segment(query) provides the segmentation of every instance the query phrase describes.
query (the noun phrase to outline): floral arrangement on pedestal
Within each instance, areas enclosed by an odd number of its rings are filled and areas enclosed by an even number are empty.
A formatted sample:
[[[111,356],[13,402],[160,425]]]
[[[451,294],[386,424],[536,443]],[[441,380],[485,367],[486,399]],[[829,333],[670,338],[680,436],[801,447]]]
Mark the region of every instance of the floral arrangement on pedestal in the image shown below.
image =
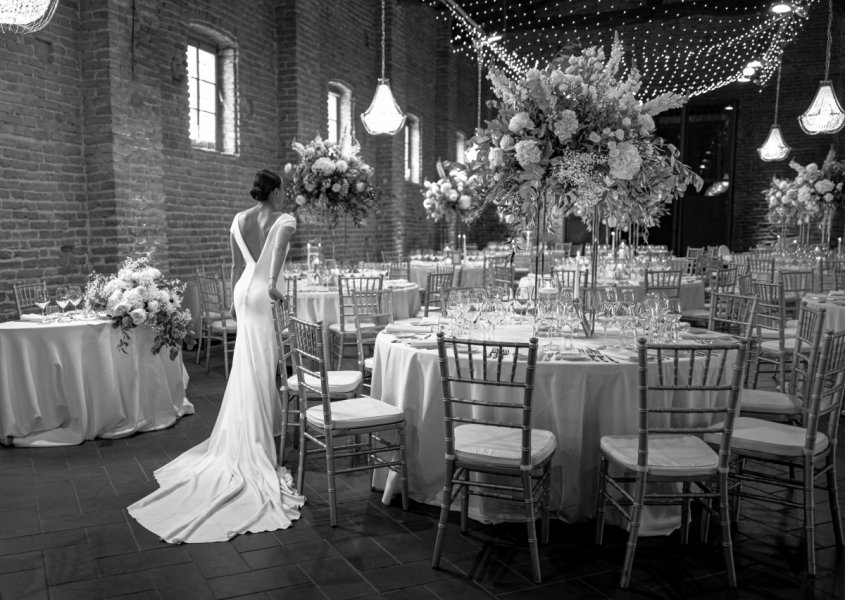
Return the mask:
[[[581,54],[556,58],[543,69],[531,68],[520,80],[512,81],[501,71],[491,68],[488,76],[498,99],[488,102],[499,114],[473,139],[479,146],[478,158],[470,166],[470,174],[478,174],[486,193],[486,202],[495,204],[502,219],[517,229],[532,229],[541,206],[557,208],[580,217],[590,229],[596,209],[602,222],[609,226],[626,228],[633,223],[650,228],[665,213],[667,204],[684,193],[690,184],[700,189],[703,180],[679,160],[679,153],[673,145],[654,135],[654,115],[683,105],[686,98],[668,92],[644,103],[635,98],[641,84],[639,73],[631,68],[624,79],[618,79],[623,53],[621,42],[615,37],[607,62],[603,49],[595,47],[584,49]]]
[[[822,232],[822,243],[829,244],[830,232],[830,223],[837,207],[843,204],[845,196],[845,163],[835,160],[835,150],[831,148],[821,166],[813,163],[803,166],[792,160],[789,166],[797,173],[793,180],[774,178],[769,187],[764,193],[769,207],[767,216],[770,223],[776,226],[785,227],[797,225],[804,226],[818,221]]]
[[[295,213],[307,221],[325,223],[333,230],[341,216],[350,215],[355,226],[361,226],[369,215],[377,211],[378,193],[373,183],[373,168],[360,157],[360,146],[356,144],[342,146],[318,136],[306,144],[293,141],[292,146],[299,156],[299,163],[286,163],[283,173],[283,188],[287,196],[296,203]]]
[[[94,273],[90,276],[85,293],[85,305],[87,309],[102,309],[112,321],[113,327],[121,329],[121,339],[117,348],[125,353],[131,339],[130,331],[139,326],[148,327],[155,332],[152,353],[157,354],[166,346],[170,348],[169,358],[176,359],[184,339],[190,336],[191,312],[181,308],[185,284],[177,280],[166,280],[158,268],[153,267],[147,257],[126,259],[116,275],[110,276]]]
[[[465,221],[471,218],[480,202],[477,177],[468,176],[466,170],[458,165],[448,163],[438,162],[437,167],[440,177],[435,183],[424,179],[423,206],[429,219],[437,221],[453,216]]]

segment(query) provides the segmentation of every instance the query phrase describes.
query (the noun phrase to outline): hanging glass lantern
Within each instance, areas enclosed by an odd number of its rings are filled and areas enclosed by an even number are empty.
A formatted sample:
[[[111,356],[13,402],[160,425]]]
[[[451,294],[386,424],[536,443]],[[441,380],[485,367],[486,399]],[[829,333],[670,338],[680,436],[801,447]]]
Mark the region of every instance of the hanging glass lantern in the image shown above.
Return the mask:
[[[757,149],[758,154],[761,160],[768,162],[784,160],[789,155],[791,148],[786,144],[777,121],[778,121],[779,92],[780,88],[781,66],[782,54],[779,59],[776,89],[775,110],[774,123],[771,125],[769,133],[763,145]]]
[[[828,0],[829,13],[827,33],[826,58],[824,77],[809,108],[798,118],[800,126],[804,132],[810,135],[838,133],[845,125],[845,113],[837,98],[832,82],[829,78],[829,70],[832,39],[831,32],[833,12],[832,7],[832,0]]]
[[[362,122],[366,131],[372,135],[395,135],[402,127],[406,119],[406,115],[399,108],[395,100],[389,85],[389,81],[385,76],[385,7],[384,0],[381,1],[381,75],[372,101],[369,107],[361,116]]]

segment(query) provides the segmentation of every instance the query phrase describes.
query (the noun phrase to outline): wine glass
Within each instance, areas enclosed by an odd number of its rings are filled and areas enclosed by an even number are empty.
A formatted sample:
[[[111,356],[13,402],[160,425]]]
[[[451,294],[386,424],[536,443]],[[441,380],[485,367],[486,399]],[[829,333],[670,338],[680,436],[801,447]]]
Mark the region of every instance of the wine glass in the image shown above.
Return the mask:
[[[56,290],[55,300],[57,305],[61,308],[61,312],[64,313],[66,307],[69,303],[69,292],[67,286],[58,286]]]
[[[75,311],[78,310],[78,306],[82,301],[82,292],[79,286],[74,285],[68,287],[68,298],[70,303]]]
[[[677,325],[680,320],[682,315],[679,300],[678,298],[668,298],[667,303],[666,318],[670,325],[670,334],[673,341],[677,341]]]
[[[532,289],[527,287],[521,286],[517,288],[514,300],[515,306],[519,308],[518,314],[525,315],[532,293]]]
[[[45,317],[45,310],[47,306],[50,302],[50,299],[46,289],[44,288],[39,288],[35,290],[34,295],[33,301],[35,305],[39,307],[42,311],[42,324],[44,323]]]

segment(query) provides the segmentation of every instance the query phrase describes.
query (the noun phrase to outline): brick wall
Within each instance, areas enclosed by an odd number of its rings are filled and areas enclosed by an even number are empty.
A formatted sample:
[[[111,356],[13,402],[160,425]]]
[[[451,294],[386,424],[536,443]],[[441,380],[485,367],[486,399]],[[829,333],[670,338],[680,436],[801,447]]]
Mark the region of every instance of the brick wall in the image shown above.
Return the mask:
[[[327,82],[336,79],[352,89],[354,132],[386,195],[382,213],[360,229],[341,223],[335,231],[304,225],[294,239],[294,253],[299,255],[308,239],[320,239],[342,259],[378,258],[381,249],[439,246],[445,229],[424,219],[419,185],[404,182],[402,137],[373,137],[365,133],[358,117],[370,103],[380,70],[380,3],[372,0],[256,0],[249,2],[170,0],[61,0],[52,23],[33,35],[0,34],[0,301],[0,321],[15,316],[11,283],[45,277],[51,288],[61,283],[84,283],[90,270],[110,271],[129,253],[154,249],[157,260],[173,276],[187,278],[198,264],[228,262],[228,228],[235,213],[252,205],[248,193],[254,172],[261,168],[279,169],[292,158],[291,139],[307,140],[325,131]],[[424,2],[388,0],[387,74],[400,107],[421,119],[422,178],[436,178],[435,161],[454,158],[454,130],[471,135],[475,127],[477,65],[448,48],[449,24]],[[233,155],[192,148],[188,138],[188,105],[185,49],[192,23],[215,30],[235,41],[239,151]],[[766,208],[760,193],[773,174],[790,175],[787,163],[761,164],[755,152],[771,124],[774,88],[772,83],[761,92],[754,86],[733,86],[710,96],[736,101],[738,124],[733,247],[744,248],[772,234],[762,218]],[[786,49],[780,123],[798,161],[820,160],[838,136],[809,137],[800,132],[795,117],[808,105],[823,71],[825,10],[815,9],[797,42]],[[843,99],[840,67],[842,20],[837,8],[831,74]],[[470,241],[485,242],[490,232],[483,225],[470,232]],[[843,229],[840,216],[833,236]]]

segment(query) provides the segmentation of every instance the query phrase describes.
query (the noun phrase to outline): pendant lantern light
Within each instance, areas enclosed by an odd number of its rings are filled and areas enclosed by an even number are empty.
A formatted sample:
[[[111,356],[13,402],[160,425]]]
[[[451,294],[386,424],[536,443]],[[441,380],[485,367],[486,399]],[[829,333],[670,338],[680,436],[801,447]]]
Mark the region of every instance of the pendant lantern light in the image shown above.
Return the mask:
[[[385,76],[385,0],[381,0],[381,75],[372,102],[368,108],[361,116],[362,121],[366,131],[372,135],[395,135],[404,125],[406,116],[397,105],[389,85],[389,81]]]
[[[832,41],[831,32],[833,11],[832,6],[832,0],[828,0],[829,12],[827,34],[826,57],[824,77],[809,108],[798,118],[802,130],[809,135],[826,134],[833,134],[839,132],[845,125],[845,113],[837,98],[832,82],[828,77],[829,73],[830,57]]]
[[[0,4],[0,32],[20,33],[22,34],[33,33],[42,29],[49,23],[53,16],[59,0],[3,0]]]
[[[781,62],[782,56],[779,60],[776,89],[775,110],[774,121],[770,128],[769,134],[762,146],[757,149],[758,154],[763,161],[770,162],[783,160],[789,155],[791,148],[784,141],[778,122],[778,117],[779,95],[782,63]]]

